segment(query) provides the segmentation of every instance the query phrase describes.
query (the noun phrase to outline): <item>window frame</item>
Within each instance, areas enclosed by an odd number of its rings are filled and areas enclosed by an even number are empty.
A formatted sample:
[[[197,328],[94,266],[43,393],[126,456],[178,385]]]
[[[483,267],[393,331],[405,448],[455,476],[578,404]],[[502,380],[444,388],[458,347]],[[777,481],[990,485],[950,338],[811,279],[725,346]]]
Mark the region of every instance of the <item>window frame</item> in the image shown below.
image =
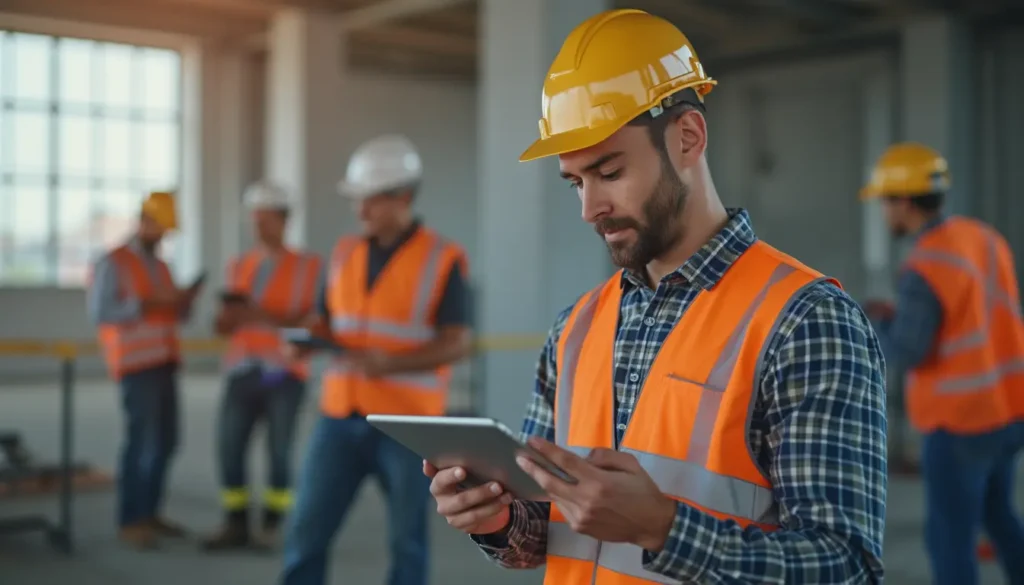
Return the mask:
[[[177,189],[179,194],[179,215],[182,211],[181,190],[188,182],[189,170],[185,154],[185,145],[188,138],[187,122],[191,114],[187,98],[191,55],[199,45],[199,40],[194,37],[176,34],[66,21],[0,12],[0,34],[23,33],[48,36],[54,39],[51,51],[51,79],[60,75],[59,47],[60,39],[73,39],[168,50],[178,53],[177,105],[174,126],[177,130],[177,176],[173,185],[157,186]],[[0,290],[83,290],[88,282],[61,283],[59,279],[60,256],[59,197],[62,189],[57,178],[61,175],[60,158],[59,124],[49,122],[61,118],[59,87],[53,86],[45,109],[50,135],[47,157],[47,178],[42,188],[50,199],[48,226],[50,233],[46,248],[47,275],[44,279],[32,282],[7,281],[0,277]],[[180,263],[186,243],[176,240],[171,265]],[[110,119],[106,114],[90,115],[93,120]],[[134,116],[126,119],[132,124],[138,123]],[[17,183],[13,181],[3,188],[9,188]]]

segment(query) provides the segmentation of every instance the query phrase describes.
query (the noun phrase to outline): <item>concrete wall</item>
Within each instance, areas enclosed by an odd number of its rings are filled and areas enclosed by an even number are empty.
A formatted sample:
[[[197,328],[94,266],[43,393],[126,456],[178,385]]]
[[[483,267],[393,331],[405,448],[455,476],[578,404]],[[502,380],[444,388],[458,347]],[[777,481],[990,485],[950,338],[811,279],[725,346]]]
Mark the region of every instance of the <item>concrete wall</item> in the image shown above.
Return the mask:
[[[839,279],[854,296],[866,295],[867,281],[864,258],[865,234],[869,232],[858,196],[867,168],[891,137],[890,111],[883,106],[894,98],[891,86],[892,55],[876,51],[765,68],[755,67],[723,76],[717,89],[708,98],[710,139],[709,160],[718,190],[726,205],[748,208],[760,238],[815,268]]]

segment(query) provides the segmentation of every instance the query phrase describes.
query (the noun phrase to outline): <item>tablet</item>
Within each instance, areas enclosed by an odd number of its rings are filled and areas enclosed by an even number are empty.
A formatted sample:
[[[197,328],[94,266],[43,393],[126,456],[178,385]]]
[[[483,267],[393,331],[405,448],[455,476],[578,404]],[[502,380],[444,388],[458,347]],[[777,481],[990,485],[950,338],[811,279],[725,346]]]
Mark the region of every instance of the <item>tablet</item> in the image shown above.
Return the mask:
[[[339,354],[344,352],[344,348],[336,343],[332,340],[322,337],[314,335],[310,330],[303,328],[283,328],[279,330],[280,337],[286,342],[297,346],[301,348],[320,351],[328,351],[334,353]]]
[[[459,466],[466,470],[467,478],[462,485],[471,488],[494,480],[519,499],[550,502],[550,496],[527,474],[517,464],[515,459],[518,452],[526,451],[537,464],[567,482],[576,483],[575,479],[524,443],[508,428],[494,419],[473,417],[432,417],[385,415],[368,415],[367,420],[370,424],[405,446],[439,469]]]

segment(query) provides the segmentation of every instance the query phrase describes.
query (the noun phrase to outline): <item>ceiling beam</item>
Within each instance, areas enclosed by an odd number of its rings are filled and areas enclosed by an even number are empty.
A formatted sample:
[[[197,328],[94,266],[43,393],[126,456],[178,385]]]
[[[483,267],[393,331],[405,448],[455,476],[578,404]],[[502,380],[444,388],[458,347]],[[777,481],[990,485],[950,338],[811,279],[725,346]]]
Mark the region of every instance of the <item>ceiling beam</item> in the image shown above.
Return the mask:
[[[465,3],[471,0],[381,0],[373,4],[360,8],[344,11],[339,19],[342,30],[347,31],[372,27],[388,22],[412,17],[423,13],[436,11],[459,4]]]
[[[368,42],[374,44],[381,44],[393,47],[412,49],[418,52],[430,54],[472,57],[476,55],[477,45],[475,38],[432,32],[409,26],[386,26],[354,32],[349,37],[350,44],[362,44]]]
[[[210,39],[221,39],[252,34],[265,28],[265,18],[247,18],[217,10],[205,9],[186,10],[165,4],[144,3],[137,0],[51,0],[3,0],[3,9],[12,13],[42,17],[70,22],[84,22],[137,30],[162,31]]]

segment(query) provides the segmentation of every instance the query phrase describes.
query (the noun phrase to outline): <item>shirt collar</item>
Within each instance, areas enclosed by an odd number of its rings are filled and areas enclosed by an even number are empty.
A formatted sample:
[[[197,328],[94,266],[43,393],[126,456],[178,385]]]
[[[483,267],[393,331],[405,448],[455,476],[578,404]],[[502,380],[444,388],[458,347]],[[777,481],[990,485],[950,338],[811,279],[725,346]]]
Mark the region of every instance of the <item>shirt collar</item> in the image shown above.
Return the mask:
[[[382,249],[395,250],[414,236],[421,226],[421,220],[417,219],[412,222],[412,224],[401,235],[394,243],[386,248],[380,245],[374,237],[369,237],[368,240],[371,246]]]
[[[747,211],[739,208],[727,208],[729,219],[727,224],[710,240],[706,243],[681,266],[664,277],[661,282],[669,284],[687,284],[709,290],[717,284],[732,265],[757,239]],[[646,287],[646,278],[624,269],[620,284],[623,288],[630,287]]]
[[[139,256],[146,258],[154,257],[154,255],[143,246],[137,235],[131,237],[126,246]]]
[[[939,215],[927,221],[914,236],[915,241],[931,230],[939,226],[947,220],[947,216],[943,214],[939,214]]]

